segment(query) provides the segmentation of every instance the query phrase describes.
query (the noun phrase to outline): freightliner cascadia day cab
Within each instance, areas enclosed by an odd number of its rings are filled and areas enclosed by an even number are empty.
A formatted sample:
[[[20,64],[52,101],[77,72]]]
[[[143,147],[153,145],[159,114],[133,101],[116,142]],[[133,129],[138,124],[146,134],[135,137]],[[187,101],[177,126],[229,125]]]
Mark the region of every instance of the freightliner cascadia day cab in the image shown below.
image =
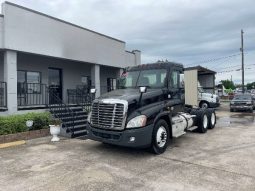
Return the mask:
[[[196,130],[201,133],[206,133],[208,129],[214,128],[216,121],[216,117],[214,109],[209,109],[193,108],[192,105],[186,105],[184,99],[184,89],[180,81],[180,76],[183,72],[183,65],[169,62],[160,62],[162,63],[149,64],[132,67],[126,69],[121,76],[118,83],[119,89],[109,92],[94,100],[91,111],[88,116],[88,138],[97,141],[110,144],[128,147],[141,148],[149,148],[153,153],[158,154],[165,152],[170,139],[184,135],[188,131]]]

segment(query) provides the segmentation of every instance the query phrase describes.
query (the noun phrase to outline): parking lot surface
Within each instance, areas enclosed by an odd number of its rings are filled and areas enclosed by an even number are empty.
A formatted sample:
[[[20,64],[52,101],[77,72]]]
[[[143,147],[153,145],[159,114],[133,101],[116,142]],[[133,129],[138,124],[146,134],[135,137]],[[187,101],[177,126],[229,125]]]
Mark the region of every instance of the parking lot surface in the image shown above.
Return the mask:
[[[137,150],[107,145],[89,140],[69,139],[63,139],[57,143],[50,143],[50,137],[36,139],[29,141],[25,145],[3,149],[0,150],[0,190],[114,190],[181,190],[185,191],[192,190],[196,191],[209,190],[213,191],[218,190],[231,191],[236,190],[255,191],[255,118],[254,113],[230,113],[226,105],[222,104],[224,106],[217,110],[218,122],[214,130],[210,130],[205,134],[201,134],[192,132],[172,141],[165,153],[161,155],[154,155],[145,150]]]

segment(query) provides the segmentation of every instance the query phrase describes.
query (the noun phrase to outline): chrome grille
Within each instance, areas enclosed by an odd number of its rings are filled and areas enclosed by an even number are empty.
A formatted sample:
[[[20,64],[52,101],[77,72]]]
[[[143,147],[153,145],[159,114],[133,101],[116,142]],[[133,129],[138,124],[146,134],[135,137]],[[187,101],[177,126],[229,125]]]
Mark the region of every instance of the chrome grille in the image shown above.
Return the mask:
[[[246,105],[246,102],[234,102],[234,105]]]
[[[120,102],[122,101],[110,100],[97,100],[93,102],[92,107],[91,122],[92,126],[99,128],[108,129],[113,129],[120,130],[124,128],[125,117],[126,115],[127,104],[123,103]]]

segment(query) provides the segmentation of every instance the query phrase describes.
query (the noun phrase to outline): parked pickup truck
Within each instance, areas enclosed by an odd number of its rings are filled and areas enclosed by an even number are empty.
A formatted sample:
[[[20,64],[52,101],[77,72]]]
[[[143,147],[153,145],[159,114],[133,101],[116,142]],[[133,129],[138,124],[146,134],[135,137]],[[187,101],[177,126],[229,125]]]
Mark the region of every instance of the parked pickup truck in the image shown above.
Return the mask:
[[[128,68],[122,75],[119,81],[119,86],[121,89],[109,92],[94,100],[91,111],[88,116],[88,138],[97,141],[110,144],[138,148],[150,148],[156,155],[165,152],[170,139],[179,137],[183,135],[188,131],[196,130],[201,133],[206,133],[208,129],[213,129],[216,123],[216,115],[214,109],[208,109],[194,108],[189,105],[185,105],[183,96],[184,92],[180,84],[180,76],[183,72],[183,65],[169,62],[163,62],[159,63],[142,65]]]
[[[203,89],[203,88],[198,81],[198,96],[199,106],[202,108],[215,108],[220,106],[220,101],[218,95],[210,93],[206,93]]]

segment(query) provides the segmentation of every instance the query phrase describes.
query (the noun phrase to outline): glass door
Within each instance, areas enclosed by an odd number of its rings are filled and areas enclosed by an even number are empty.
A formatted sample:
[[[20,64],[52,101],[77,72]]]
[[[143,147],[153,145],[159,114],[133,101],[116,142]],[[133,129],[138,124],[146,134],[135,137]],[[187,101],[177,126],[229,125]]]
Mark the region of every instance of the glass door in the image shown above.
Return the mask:
[[[49,68],[48,71],[48,76],[49,94],[49,103],[52,104],[56,104],[62,101],[62,71],[61,69],[53,68]]]

